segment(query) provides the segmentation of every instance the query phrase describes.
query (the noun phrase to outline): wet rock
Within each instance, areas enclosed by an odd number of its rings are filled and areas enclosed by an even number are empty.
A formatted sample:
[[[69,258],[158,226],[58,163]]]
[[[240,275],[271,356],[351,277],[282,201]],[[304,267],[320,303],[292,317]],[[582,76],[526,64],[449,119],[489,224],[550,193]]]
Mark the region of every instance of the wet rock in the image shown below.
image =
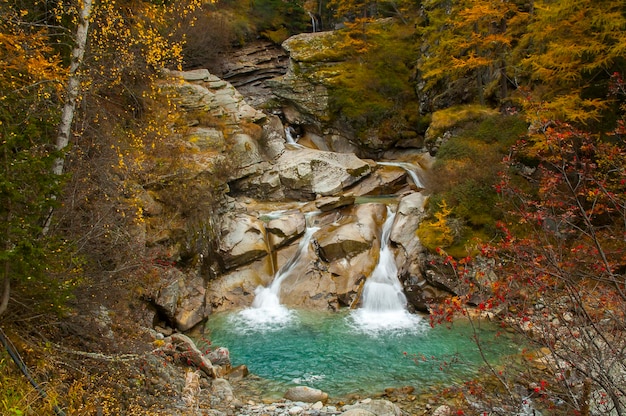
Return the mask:
[[[297,237],[302,235],[306,227],[306,220],[304,214],[298,211],[299,212],[286,213],[278,218],[273,219],[269,221],[266,226],[266,230],[269,234],[269,238],[271,245],[274,249],[279,248],[287,244],[293,242]]]
[[[353,205],[355,201],[355,196],[350,196],[340,195],[342,196],[326,197],[318,198],[315,202],[316,207],[321,211],[324,212],[335,210],[341,208],[345,206]]]
[[[305,386],[297,386],[291,388],[287,390],[284,396],[287,400],[309,403],[315,403],[319,401],[324,402],[328,399],[328,394],[318,389],[312,388]]]
[[[324,230],[318,234],[317,241],[321,257],[328,262],[332,262],[341,259],[349,259],[370,248],[377,237],[378,228],[385,212],[385,207],[381,204],[362,204],[355,207],[351,215],[353,220]]]

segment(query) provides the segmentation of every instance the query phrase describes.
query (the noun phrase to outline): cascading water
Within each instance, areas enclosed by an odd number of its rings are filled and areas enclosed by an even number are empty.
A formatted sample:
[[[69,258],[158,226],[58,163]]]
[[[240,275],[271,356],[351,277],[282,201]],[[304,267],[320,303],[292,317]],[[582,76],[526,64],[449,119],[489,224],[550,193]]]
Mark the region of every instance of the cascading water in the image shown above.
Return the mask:
[[[377,162],[377,164],[385,166],[396,166],[401,168],[405,170],[410,177],[417,188],[424,188],[424,187],[417,173],[418,167],[411,163],[405,162]]]
[[[304,146],[296,142],[296,141],[293,136],[293,130],[290,126],[285,128],[285,133],[286,143],[296,148],[304,148]]]
[[[310,241],[314,233],[321,227],[313,226],[307,226],[306,230],[293,257],[279,269],[270,285],[266,287],[260,286],[255,290],[255,298],[251,307],[240,312],[241,317],[251,326],[279,329],[291,321],[293,317],[293,313],[280,303],[280,294],[281,284],[294,268],[304,253],[308,250]]]
[[[393,253],[389,245],[389,239],[395,218],[395,214],[388,208],[387,215],[381,235],[379,261],[372,274],[366,281],[363,290],[362,307],[354,312],[351,317],[357,327],[365,331],[374,333],[387,330],[403,330],[418,329],[420,318],[409,313],[406,309],[407,300],[404,294],[402,285],[398,278],[398,272]]]

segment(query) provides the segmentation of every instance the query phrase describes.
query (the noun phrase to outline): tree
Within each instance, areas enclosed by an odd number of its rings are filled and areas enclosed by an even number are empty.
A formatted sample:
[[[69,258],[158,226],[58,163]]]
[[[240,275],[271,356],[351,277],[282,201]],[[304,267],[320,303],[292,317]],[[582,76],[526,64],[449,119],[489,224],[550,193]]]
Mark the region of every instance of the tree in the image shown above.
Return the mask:
[[[526,31],[520,42],[517,53],[521,60],[522,73],[520,79],[526,79],[532,87],[536,101],[541,101],[544,113],[550,117],[573,123],[588,123],[594,120],[599,120],[607,106],[606,96],[608,81],[611,73],[624,70],[626,51],[626,16],[623,2],[618,0],[585,0],[581,1],[559,0],[536,0],[534,4],[533,14]]]
[[[439,82],[451,82],[467,76],[473,77],[475,81],[480,103],[485,104],[485,91],[490,83],[499,84],[500,100],[507,98],[508,73],[512,72],[509,68],[515,64],[511,59],[511,52],[516,45],[516,38],[522,33],[528,18],[528,13],[517,1],[483,1],[467,0],[456,2],[444,1],[426,1],[426,18],[427,24],[423,29],[426,51],[420,59],[420,69],[423,73],[422,77],[431,87]]]
[[[1,169],[0,182],[0,259],[3,290],[0,302],[0,315],[7,310],[12,280],[25,280],[39,277],[46,265],[46,242],[41,233],[41,221],[53,204],[49,196],[58,189],[51,176],[52,163],[54,155],[49,146],[54,135],[54,127],[58,121],[58,109],[56,102],[61,90],[63,73],[60,57],[50,45],[49,28],[35,11],[17,8],[4,2],[0,7],[0,59],[3,63],[3,70],[0,76],[0,135],[2,139],[0,146]]]
[[[601,141],[566,124],[557,123],[543,132],[546,147],[537,156],[537,194],[523,192],[506,179],[501,185],[501,191],[515,206],[509,227],[513,230],[498,248],[496,257],[502,265],[501,275],[506,277],[505,284],[498,292],[516,312],[507,314],[507,319],[532,334],[531,342],[549,350],[548,362],[555,378],[550,381],[551,393],[567,396],[567,405],[582,414],[587,414],[590,405],[604,412],[622,415],[626,412],[626,395],[624,375],[626,370],[626,289],[624,275],[626,268],[626,231],[624,219],[626,215],[626,148],[623,142],[612,143]],[[509,162],[513,170],[519,163],[518,155],[524,156],[526,145],[521,144]]]

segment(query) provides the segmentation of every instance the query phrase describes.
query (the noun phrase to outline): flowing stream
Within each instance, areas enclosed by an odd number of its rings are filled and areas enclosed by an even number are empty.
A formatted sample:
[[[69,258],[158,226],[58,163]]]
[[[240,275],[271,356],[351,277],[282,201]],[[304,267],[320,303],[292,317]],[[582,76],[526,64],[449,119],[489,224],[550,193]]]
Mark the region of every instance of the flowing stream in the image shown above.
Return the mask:
[[[292,312],[280,303],[280,293],[281,285],[285,278],[288,277],[302,256],[309,248],[310,241],[314,233],[319,230],[319,227],[307,225],[306,230],[293,257],[281,267],[274,277],[272,283],[267,287],[259,286],[255,291],[255,298],[251,307],[243,310],[239,314],[247,321],[246,325],[262,328],[280,328],[290,322],[294,317]]]
[[[394,166],[399,167],[405,170],[413,182],[415,186],[419,189],[424,188],[424,186],[421,181],[417,172],[420,169],[412,163],[404,162],[377,162],[377,164],[385,166]]]
[[[300,149],[305,147],[297,142],[293,136],[293,130],[290,126],[285,128],[285,133],[286,143],[290,145],[295,148],[299,148]]]
[[[387,212],[387,217],[383,225],[381,235],[379,260],[371,276],[366,280],[363,290],[363,299],[361,308],[353,312],[349,318],[356,327],[366,332],[375,332],[399,329],[410,330],[419,325],[420,317],[409,313],[406,308],[407,303],[401,282],[398,278],[398,272],[393,253],[389,245],[389,240],[396,214],[388,207]]]

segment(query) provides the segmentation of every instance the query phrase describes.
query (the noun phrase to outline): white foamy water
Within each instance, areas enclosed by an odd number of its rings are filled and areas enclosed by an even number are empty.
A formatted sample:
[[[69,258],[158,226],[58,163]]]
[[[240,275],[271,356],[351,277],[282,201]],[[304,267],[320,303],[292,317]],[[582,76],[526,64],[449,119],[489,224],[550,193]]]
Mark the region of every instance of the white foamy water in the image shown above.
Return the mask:
[[[255,298],[251,307],[241,311],[238,315],[240,318],[237,323],[250,328],[255,328],[261,330],[277,330],[283,328],[295,319],[295,315],[288,309],[280,303],[280,296],[281,284],[290,274],[302,256],[309,248],[309,244],[314,233],[321,227],[307,227],[305,232],[294,255],[276,274],[270,286],[266,287],[260,286],[255,290]]]
[[[387,216],[382,231],[379,261],[371,276],[366,281],[364,286],[362,307],[351,314],[350,319],[355,327],[365,332],[372,333],[393,330],[421,330],[421,317],[409,313],[406,309],[407,300],[404,294],[402,285],[398,278],[398,272],[394,257],[389,245],[389,238],[395,217],[395,213],[388,209]]]
[[[296,142],[296,141],[293,136],[292,132],[292,128],[288,127],[285,130],[286,143],[291,145],[296,148],[304,148],[304,146]]]
[[[402,168],[405,170],[417,188],[424,188],[424,187],[417,173],[420,168],[415,165],[411,163],[405,162],[377,162],[377,164],[385,166],[394,166]]]

